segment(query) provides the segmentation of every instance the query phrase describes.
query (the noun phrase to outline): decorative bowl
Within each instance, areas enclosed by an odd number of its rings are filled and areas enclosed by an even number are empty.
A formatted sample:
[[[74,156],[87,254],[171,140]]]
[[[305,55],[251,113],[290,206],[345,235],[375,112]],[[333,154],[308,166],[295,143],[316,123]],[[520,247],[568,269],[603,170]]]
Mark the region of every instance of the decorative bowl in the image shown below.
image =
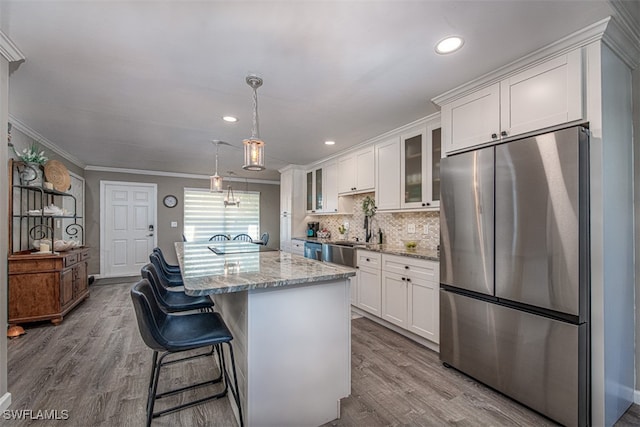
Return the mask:
[[[420,242],[416,239],[402,239],[403,244],[406,250],[415,250],[418,246]]]

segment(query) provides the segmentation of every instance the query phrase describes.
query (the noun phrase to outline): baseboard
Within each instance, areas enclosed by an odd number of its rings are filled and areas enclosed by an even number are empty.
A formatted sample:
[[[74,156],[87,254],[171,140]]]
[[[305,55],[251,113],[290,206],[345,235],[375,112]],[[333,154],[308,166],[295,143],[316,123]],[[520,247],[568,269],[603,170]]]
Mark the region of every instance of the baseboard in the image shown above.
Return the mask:
[[[634,393],[634,403],[640,405],[640,390],[635,390]]]
[[[0,398],[0,411],[4,411],[4,410],[8,409],[11,404],[11,393],[7,392],[1,397]]]
[[[408,338],[437,353],[439,353],[439,345],[429,340],[404,329],[397,326],[387,321],[360,309],[352,305],[351,307],[352,315],[352,319],[354,313],[377,323],[395,332]]]

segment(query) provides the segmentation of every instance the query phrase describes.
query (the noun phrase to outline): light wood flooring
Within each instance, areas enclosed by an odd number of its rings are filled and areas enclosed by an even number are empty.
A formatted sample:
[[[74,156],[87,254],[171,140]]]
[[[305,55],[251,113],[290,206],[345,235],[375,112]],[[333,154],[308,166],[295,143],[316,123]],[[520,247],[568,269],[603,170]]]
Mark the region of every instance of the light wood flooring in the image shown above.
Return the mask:
[[[8,341],[9,364],[8,379],[13,402],[11,409],[52,410],[68,410],[68,421],[8,421],[0,418],[1,426],[143,426],[145,421],[145,405],[151,354],[140,338],[128,291],[132,283],[98,284],[90,287],[91,297],[69,314],[58,327],[45,324],[26,325],[27,335]],[[367,319],[361,318],[352,321],[352,395],[341,402],[341,418],[326,426],[445,426],[552,426],[552,422],[452,369],[443,368],[437,354]],[[224,399],[207,403],[153,420],[153,426],[236,426],[228,401]],[[160,389],[215,373],[208,358],[200,358],[191,363],[172,365],[161,378]],[[640,408],[635,404],[616,425],[621,426],[640,426]],[[193,391],[186,399],[203,395],[207,390]]]

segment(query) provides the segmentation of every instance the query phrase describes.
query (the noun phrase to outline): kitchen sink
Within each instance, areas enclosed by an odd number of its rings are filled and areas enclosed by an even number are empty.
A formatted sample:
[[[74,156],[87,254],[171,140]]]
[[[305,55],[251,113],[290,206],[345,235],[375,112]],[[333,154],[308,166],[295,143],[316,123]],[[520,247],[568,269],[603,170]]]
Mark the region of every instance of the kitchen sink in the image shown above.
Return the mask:
[[[358,242],[337,241],[335,242],[322,244],[322,261],[338,264],[355,268],[357,259],[355,255]]]

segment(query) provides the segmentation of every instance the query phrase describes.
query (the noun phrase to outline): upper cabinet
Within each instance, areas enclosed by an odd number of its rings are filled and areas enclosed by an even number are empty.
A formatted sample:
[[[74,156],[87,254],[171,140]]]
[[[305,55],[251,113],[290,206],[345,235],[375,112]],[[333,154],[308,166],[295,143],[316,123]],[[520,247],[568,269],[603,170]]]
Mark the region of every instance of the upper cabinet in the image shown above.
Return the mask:
[[[338,159],[338,194],[353,194],[365,192],[374,191],[375,185],[375,170],[374,149],[373,145],[343,156]]]
[[[338,165],[335,159],[324,163],[307,172],[306,175],[306,209],[307,213],[338,213]]]
[[[375,145],[376,169],[376,206],[381,210],[424,209],[439,207],[440,190],[439,181],[439,168],[441,153],[441,129],[438,119],[431,119],[423,125],[409,129],[399,135]]]
[[[445,152],[454,152],[478,145],[578,120],[583,119],[582,78],[582,51],[578,49],[532,66],[488,86],[442,105],[442,141]]]

